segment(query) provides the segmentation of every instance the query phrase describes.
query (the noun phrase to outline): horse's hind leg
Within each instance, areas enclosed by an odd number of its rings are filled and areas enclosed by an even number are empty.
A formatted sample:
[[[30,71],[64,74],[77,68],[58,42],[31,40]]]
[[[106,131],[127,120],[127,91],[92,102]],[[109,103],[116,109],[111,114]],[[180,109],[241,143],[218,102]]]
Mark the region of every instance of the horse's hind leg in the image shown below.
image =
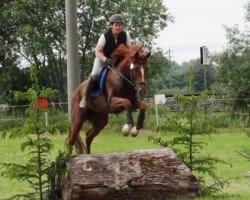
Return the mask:
[[[87,133],[86,142],[86,153],[89,154],[90,154],[91,150],[91,145],[93,140],[98,134],[105,126],[106,125],[100,126],[95,124]]]
[[[89,154],[90,154],[91,145],[93,140],[103,128],[107,125],[108,121],[108,114],[92,113],[91,116],[90,122],[92,122],[92,128],[89,130],[88,130],[86,138],[86,153]]]
[[[80,131],[86,119],[86,115],[82,115],[84,114],[80,115],[82,116],[78,115],[78,118],[74,116],[72,117],[71,124],[71,129],[68,137],[66,142],[68,146],[69,145],[72,146],[75,144],[78,149],[77,151],[84,151],[79,149],[83,147],[83,143],[80,137]]]
[[[74,123],[71,124],[71,129],[69,135],[67,139],[67,144],[73,146],[75,143],[77,139],[79,133],[82,127],[83,123],[84,122],[80,122],[76,124]]]
[[[86,153],[86,147],[82,140],[82,139],[80,135],[80,133],[79,133],[75,142],[75,146],[77,154],[79,155],[80,154],[84,154],[85,151]]]

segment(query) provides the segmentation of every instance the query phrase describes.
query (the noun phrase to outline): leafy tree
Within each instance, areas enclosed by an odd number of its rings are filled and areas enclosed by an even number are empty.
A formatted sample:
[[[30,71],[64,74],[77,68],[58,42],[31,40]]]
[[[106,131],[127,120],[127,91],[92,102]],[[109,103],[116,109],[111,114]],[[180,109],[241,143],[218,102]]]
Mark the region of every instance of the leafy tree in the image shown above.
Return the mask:
[[[164,54],[161,49],[157,49],[156,52],[152,53],[151,58],[150,56],[149,69],[148,76],[147,81],[148,79],[147,92],[147,96],[153,96],[154,94],[165,86],[163,82],[166,74],[168,70],[170,65],[169,62]]]
[[[18,57],[14,60],[23,61],[18,63],[17,67],[30,67],[34,62],[39,69],[38,77],[40,85],[59,90],[60,99],[65,99],[66,83],[66,64],[65,60],[66,56],[65,43],[65,9],[64,0],[48,0],[44,1],[34,0],[2,0],[0,4],[0,43],[6,45],[11,49],[13,55]],[[110,16],[115,13],[123,13],[125,17],[125,24],[132,37],[135,41],[139,41],[147,46],[151,46],[153,40],[159,31],[166,27],[172,19],[166,8],[163,4],[162,0],[152,0],[154,1],[144,0],[133,1],[117,0],[113,1],[105,0],[89,0],[85,1],[81,0],[78,3],[78,16],[79,38],[80,61],[83,77],[88,75],[93,63],[93,50],[99,36],[107,24]],[[144,26],[137,26],[141,24]]]
[[[212,84],[215,80],[215,76],[214,67],[212,64],[208,66],[204,66],[200,63],[200,59],[196,59],[185,63],[183,63],[183,68],[184,66],[187,70],[186,69],[185,74],[188,74],[188,66],[193,66],[194,80],[195,81],[194,86],[195,92],[198,93],[202,91],[206,90],[204,83],[204,67],[206,67],[206,73],[207,89],[209,90]]]
[[[11,44],[14,42],[11,36],[14,32],[12,23],[16,23],[11,20],[12,19],[7,20],[9,16],[7,12],[3,8],[3,3],[1,0],[0,7],[0,22],[1,26],[0,33],[0,92],[0,103],[7,103],[5,102],[14,103],[14,91],[17,90],[23,91],[27,89],[30,85],[29,83],[28,74],[25,69],[18,68],[19,61],[19,57],[17,53],[11,48]],[[7,2],[6,7],[11,3]]]
[[[163,4],[162,0],[144,1],[140,0],[136,1],[128,0],[129,1],[121,0],[116,0],[112,1],[106,0],[89,0],[85,1],[81,0],[79,4],[79,38],[80,42],[81,64],[81,68],[83,71],[83,76],[87,76],[89,72],[92,67],[93,59],[93,50],[101,33],[107,28],[107,23],[111,15],[115,13],[123,13],[125,22],[125,27],[129,32],[132,39],[136,42],[140,42],[147,46],[152,46],[152,40],[156,37],[158,32],[167,26],[168,22],[173,20],[172,18]],[[143,26],[138,26],[139,23]]]
[[[2,93],[0,95],[0,104],[1,102],[3,103],[5,102],[14,103],[14,91],[20,90],[18,91],[23,91],[28,90],[26,89],[30,87],[30,79],[29,81],[27,70],[18,68],[18,67],[12,64],[9,65],[1,68],[0,69],[0,91],[2,91]],[[19,101],[19,103],[24,103],[23,101]]]
[[[188,83],[187,76],[186,67],[185,67],[182,65],[178,65],[177,63],[173,62],[172,62],[167,74],[167,76],[165,79],[165,85],[169,88],[166,90],[165,88],[165,94],[174,95],[178,94],[182,94],[187,93],[187,81]]]
[[[0,5],[0,9],[4,12],[0,12],[1,30],[0,33],[0,41],[11,50],[12,55],[17,56],[16,60],[19,61],[17,67],[30,67],[34,61],[39,68],[39,84],[45,87],[55,88],[59,90],[62,98],[65,92],[65,80],[64,72],[66,68],[64,62],[65,53],[64,46],[65,42],[64,6],[64,1],[59,0],[53,1],[49,0],[45,2],[36,0],[32,1],[28,0],[13,0],[11,1],[3,0]]]
[[[156,87],[155,87],[158,91],[159,92],[171,95],[176,94],[184,94],[188,93],[188,66],[192,65],[193,67],[194,77],[195,83],[194,87],[195,89],[195,93],[199,93],[205,89],[204,86],[204,66],[201,65],[199,59],[195,59],[197,60],[192,60],[188,62],[185,62],[180,65],[174,62],[171,62],[171,67],[170,69],[170,65],[167,70],[163,71],[163,73],[161,73],[161,76],[154,80]],[[207,74],[206,72],[207,86],[209,90],[212,84],[215,80],[215,72],[214,67],[215,66],[211,65],[210,66],[206,66]]]
[[[250,78],[250,69],[249,65],[250,61],[250,34],[249,36],[250,30],[250,3],[248,2],[246,9],[246,30],[243,32],[240,31],[237,25],[230,27],[226,27],[226,31],[228,40],[228,46],[226,50],[217,56],[217,60],[218,66],[217,76],[218,84],[221,84],[228,88],[228,94],[230,98],[234,99],[234,108],[244,111],[249,113],[250,109],[249,103],[250,91],[249,76]]]

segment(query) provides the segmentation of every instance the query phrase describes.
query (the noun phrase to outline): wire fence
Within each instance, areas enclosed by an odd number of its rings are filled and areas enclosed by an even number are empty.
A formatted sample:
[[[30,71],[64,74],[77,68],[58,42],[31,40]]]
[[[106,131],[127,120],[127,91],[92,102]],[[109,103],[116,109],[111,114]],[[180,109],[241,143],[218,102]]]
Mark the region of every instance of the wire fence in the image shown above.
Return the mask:
[[[242,112],[237,111],[233,111],[232,103],[233,99],[215,99],[211,98],[206,101],[200,103],[199,107],[209,112],[209,116],[214,119],[216,123],[220,126],[224,127],[230,124],[242,124],[244,121],[244,124],[248,123],[250,114],[248,109]],[[0,104],[0,131],[2,130],[19,126],[22,126],[28,116],[26,111],[31,105],[12,105]],[[53,123],[59,120],[64,122],[68,122],[68,106],[67,102],[50,102],[48,104],[49,110],[48,108],[49,123]],[[173,97],[166,97],[166,102],[164,105],[160,105],[159,108],[158,116],[161,122],[164,123],[164,119],[166,118],[180,109],[181,105],[173,101]],[[156,127],[156,115],[154,103],[154,99],[147,99],[148,107],[146,114],[146,119],[147,123],[145,123],[148,128],[152,127]],[[125,120],[125,113],[118,114],[120,115],[111,114],[109,118],[109,127],[114,128],[121,127]],[[250,102],[250,98],[239,99]],[[134,112],[134,118],[136,119],[138,113]]]

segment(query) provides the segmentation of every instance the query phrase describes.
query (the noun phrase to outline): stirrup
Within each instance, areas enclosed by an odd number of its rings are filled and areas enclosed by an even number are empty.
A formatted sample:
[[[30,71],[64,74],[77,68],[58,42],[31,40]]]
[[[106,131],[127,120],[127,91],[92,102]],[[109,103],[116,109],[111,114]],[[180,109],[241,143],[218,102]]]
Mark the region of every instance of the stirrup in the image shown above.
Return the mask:
[[[83,97],[80,102],[79,105],[80,108],[84,108],[87,107],[87,98],[85,97]]]

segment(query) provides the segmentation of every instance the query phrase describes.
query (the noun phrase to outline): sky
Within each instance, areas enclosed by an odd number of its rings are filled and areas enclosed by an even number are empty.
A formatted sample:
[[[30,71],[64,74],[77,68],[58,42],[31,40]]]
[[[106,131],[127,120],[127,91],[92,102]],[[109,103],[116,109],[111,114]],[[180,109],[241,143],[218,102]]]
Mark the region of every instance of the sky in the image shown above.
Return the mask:
[[[232,26],[238,23],[240,29],[244,30],[245,18],[245,10],[244,5],[246,5],[249,0],[163,0],[165,5],[169,10],[169,11],[174,17],[174,23],[172,23],[162,31],[159,33],[159,37],[155,41],[157,47],[161,47],[167,53],[170,49],[171,60],[173,60],[180,64],[183,62],[188,61],[192,59],[196,59],[200,57],[200,46],[208,46],[209,52],[213,53],[222,51],[226,46],[227,42],[225,29],[222,26]]]

